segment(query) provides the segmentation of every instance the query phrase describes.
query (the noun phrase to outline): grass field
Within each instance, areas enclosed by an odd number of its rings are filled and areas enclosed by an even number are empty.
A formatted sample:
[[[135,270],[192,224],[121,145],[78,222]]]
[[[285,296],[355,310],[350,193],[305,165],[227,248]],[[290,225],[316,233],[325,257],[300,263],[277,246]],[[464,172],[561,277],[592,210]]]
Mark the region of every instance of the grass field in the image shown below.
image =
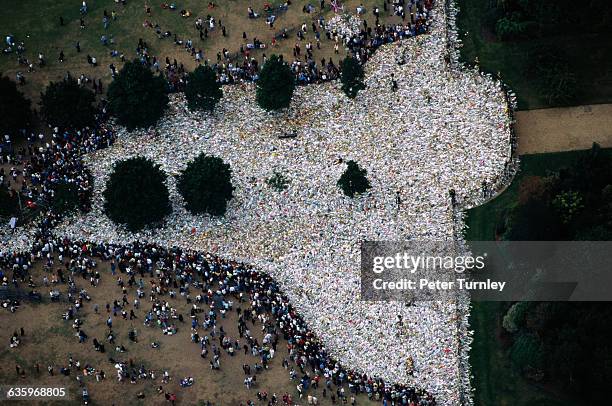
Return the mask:
[[[548,388],[527,381],[513,370],[506,355],[507,349],[501,335],[501,320],[507,308],[507,304],[503,302],[474,302],[470,323],[475,332],[470,358],[473,376],[473,385],[475,389],[475,404],[482,406],[506,405],[519,406],[560,406],[566,404],[580,404],[573,400],[565,399],[562,394],[554,393]],[[574,151],[557,153],[526,155],[521,157],[521,169],[514,181],[503,194],[486,204],[468,211],[466,221],[468,228],[466,232],[466,241],[495,241],[495,230],[498,220],[504,211],[512,207],[518,201],[520,184],[528,176],[545,176],[548,172],[566,166],[585,151]],[[607,153],[612,155],[612,149],[606,149]]]
[[[491,9],[495,7],[497,1],[487,0],[458,0],[460,11],[458,18],[458,26],[464,46],[461,51],[462,60],[472,64],[477,56],[481,69],[495,74],[501,72],[501,78],[519,95],[519,109],[530,109],[552,107],[536,90],[537,80],[526,75],[531,54],[536,50],[561,47],[569,59],[571,68],[575,72],[577,83],[576,105],[604,103],[612,101],[612,42],[609,34],[592,35],[580,33],[580,26],[567,35],[508,42],[499,41],[491,28],[495,22],[491,20]]]
[[[204,56],[215,64],[218,52],[225,48],[232,54],[239,54],[240,45],[252,42],[255,36],[269,46],[272,37],[286,27],[290,37],[286,40],[277,42],[277,48],[256,51],[251,54],[261,60],[263,54],[281,53],[293,61],[292,49],[297,39],[295,33],[304,21],[309,26],[305,41],[300,45],[304,51],[306,42],[317,43],[310,24],[320,16],[319,1],[294,0],[287,11],[275,11],[277,19],[272,30],[265,22],[264,1],[236,0],[216,0],[214,9],[209,9],[205,0],[183,0],[176,2],[177,10],[162,9],[159,1],[148,1],[151,11],[150,17],[145,11],[144,1],[128,0],[126,7],[111,0],[88,1],[89,12],[84,17],[86,28],[80,29],[80,1],[68,0],[24,0],[18,1],[0,0],[3,12],[0,16],[3,37],[9,34],[14,35],[17,43],[23,41],[26,48],[25,57],[36,64],[39,52],[43,52],[48,64],[32,73],[27,73],[27,67],[18,65],[16,53],[0,55],[0,71],[14,80],[16,72],[21,71],[26,77],[27,83],[21,90],[35,100],[48,81],[60,79],[68,70],[77,76],[82,73],[95,78],[101,78],[106,87],[111,79],[109,67],[110,63],[121,66],[119,59],[110,57],[110,51],[115,49],[129,59],[136,57],[136,47],[140,38],[147,42],[151,54],[164,61],[166,57],[175,58],[189,69],[195,68],[195,61],[183,47],[175,45],[173,38],[175,33],[182,40],[192,39],[195,47],[204,51]],[[204,19],[210,14],[227,29],[227,36],[223,36],[219,25],[202,41],[194,23],[199,16]],[[382,11],[382,0],[349,0],[343,2],[345,11],[354,13],[358,4],[365,4],[367,11],[363,18],[373,25],[372,7],[379,5]],[[332,57],[336,64],[344,54],[342,47],[338,56],[333,53],[333,42],[321,34],[321,49],[314,49],[315,60]],[[145,20],[160,25],[162,31],[171,31],[172,37],[160,39],[152,28],[142,27]],[[111,20],[108,28],[104,30],[103,21],[104,9],[110,15],[114,10],[117,16],[116,20]],[[263,16],[254,20],[247,17],[248,5]],[[113,38],[116,44],[104,46],[100,40],[102,34]],[[87,53],[98,59],[98,67],[89,67],[86,58]],[[317,7],[315,12],[308,14],[301,10],[309,2]],[[331,18],[334,14],[326,0],[326,7],[322,14],[326,18]],[[381,15],[382,22],[396,22],[400,18]],[[191,11],[191,17],[184,18],[179,14],[182,9]],[[62,64],[58,60],[60,51],[64,52],[65,60]],[[82,51],[77,53],[75,45],[78,40]],[[64,26],[60,26],[60,17],[64,18]],[[273,6],[281,1],[269,1]],[[247,33],[247,39],[243,41],[243,32]]]

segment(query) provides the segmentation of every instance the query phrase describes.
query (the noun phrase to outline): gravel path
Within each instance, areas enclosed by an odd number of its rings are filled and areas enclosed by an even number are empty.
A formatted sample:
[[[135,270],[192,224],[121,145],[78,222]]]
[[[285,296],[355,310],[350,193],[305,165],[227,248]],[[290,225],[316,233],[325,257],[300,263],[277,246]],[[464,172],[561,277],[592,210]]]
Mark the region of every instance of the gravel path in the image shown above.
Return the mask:
[[[516,112],[516,128],[519,139],[518,154],[529,154],[589,149],[594,141],[605,147],[612,147],[612,104],[602,104],[600,105],[589,105],[565,108],[556,108],[522,111]]]

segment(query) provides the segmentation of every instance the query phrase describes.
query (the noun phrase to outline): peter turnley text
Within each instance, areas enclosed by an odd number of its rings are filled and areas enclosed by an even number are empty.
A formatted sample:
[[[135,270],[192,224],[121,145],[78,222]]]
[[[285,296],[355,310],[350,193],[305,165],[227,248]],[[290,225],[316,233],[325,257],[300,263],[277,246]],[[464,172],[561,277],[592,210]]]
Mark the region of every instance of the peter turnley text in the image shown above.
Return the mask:
[[[458,278],[453,281],[419,278],[421,279],[401,279],[394,281],[387,281],[380,279],[374,279],[373,284],[374,289],[379,290],[429,290],[433,291],[462,290],[492,290],[502,292],[507,282],[497,281],[493,281],[489,279],[482,281],[473,281],[462,278]]]

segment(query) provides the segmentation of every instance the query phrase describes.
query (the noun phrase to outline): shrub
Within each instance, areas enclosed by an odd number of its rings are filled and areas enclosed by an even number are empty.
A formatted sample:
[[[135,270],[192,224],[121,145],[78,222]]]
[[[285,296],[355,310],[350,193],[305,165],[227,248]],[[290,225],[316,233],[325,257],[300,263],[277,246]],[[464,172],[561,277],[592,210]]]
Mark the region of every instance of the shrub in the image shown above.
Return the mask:
[[[177,188],[185,200],[187,209],[193,213],[207,213],[213,215],[223,215],[226,211],[227,203],[231,198],[233,194],[233,187],[231,183],[231,170],[229,164],[224,163],[221,158],[209,156],[201,154],[194,160],[188,163],[187,168],[179,174]]]
[[[280,173],[275,171],[273,175],[265,181],[271,187],[280,192],[288,188],[289,180],[286,178]]]
[[[62,129],[67,129],[78,130],[94,124],[95,120],[95,95],[90,89],[80,86],[72,76],[69,75],[61,81],[57,82],[52,82],[46,87],[45,92],[41,94],[41,115],[49,125],[58,127]]]
[[[521,371],[534,370],[539,370],[542,368],[543,360],[542,345],[539,339],[533,334],[520,334],[515,340],[510,350],[510,359],[514,367]]]
[[[538,48],[531,54],[527,73],[536,81],[536,89],[540,95],[546,99],[549,104],[554,105],[569,105],[574,101],[577,89],[577,81],[569,60],[562,50],[557,49]]]
[[[282,58],[276,55],[272,55],[263,66],[257,83],[256,92],[256,99],[258,104],[267,111],[276,110],[289,107],[295,87],[295,77],[290,68],[283,60]]]
[[[60,214],[72,212],[78,209],[80,205],[80,197],[78,187],[75,183],[61,182],[54,186],[54,193],[52,205],[53,211]]]
[[[137,231],[150,224],[161,221],[164,217],[172,211],[168,190],[165,184],[166,174],[156,165],[151,161],[143,157],[137,157],[121,161],[115,164],[113,172],[106,184],[106,188],[103,194],[105,199],[104,208],[108,217],[117,224],[124,224],[129,231]]]
[[[363,81],[364,75],[363,68],[355,58],[348,56],[341,62],[341,80],[343,92],[350,98],[355,98],[359,91],[365,88]]]
[[[363,193],[371,187],[369,182],[366,177],[367,173],[366,169],[361,169],[356,162],[351,160],[347,162],[347,168],[338,181],[338,185],[346,195],[352,198],[356,194]]]
[[[573,191],[564,191],[555,196],[552,202],[552,206],[556,209],[563,223],[566,224],[570,222],[584,207],[583,198],[579,192]]]
[[[3,76],[0,80],[0,136],[7,134],[15,134],[20,130],[29,126],[32,114],[30,106],[30,102],[17,88],[16,83],[12,81],[8,78]]]
[[[216,74],[209,66],[204,66],[200,65],[192,72],[188,76],[185,91],[188,107],[191,110],[199,110],[212,111],[218,102],[222,97],[223,93],[220,85],[217,81]]]
[[[506,314],[503,319],[502,324],[505,330],[511,333],[517,332],[525,322],[526,314],[529,308],[529,302],[516,302],[509,308]]]
[[[125,126],[130,131],[136,128],[144,128],[156,124],[163,114],[168,104],[169,99],[167,93],[167,82],[162,76],[154,75],[149,68],[144,65],[138,59],[125,64],[108,88],[109,110],[117,119],[119,123]]]
[[[4,185],[0,184],[0,217],[10,217],[14,216],[19,213],[19,206],[18,199],[15,193],[6,189]]]

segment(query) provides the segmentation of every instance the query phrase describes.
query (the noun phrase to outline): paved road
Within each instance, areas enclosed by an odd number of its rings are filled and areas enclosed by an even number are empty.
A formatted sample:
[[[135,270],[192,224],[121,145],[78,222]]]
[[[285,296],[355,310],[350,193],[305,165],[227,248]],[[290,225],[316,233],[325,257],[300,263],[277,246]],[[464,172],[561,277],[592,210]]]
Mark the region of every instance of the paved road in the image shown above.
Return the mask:
[[[593,142],[597,142],[603,147],[612,147],[612,104],[602,104],[598,105],[589,105],[565,108],[540,109],[516,112],[516,128],[519,139],[519,144],[518,148],[519,154],[528,154],[586,149],[590,148]]]

